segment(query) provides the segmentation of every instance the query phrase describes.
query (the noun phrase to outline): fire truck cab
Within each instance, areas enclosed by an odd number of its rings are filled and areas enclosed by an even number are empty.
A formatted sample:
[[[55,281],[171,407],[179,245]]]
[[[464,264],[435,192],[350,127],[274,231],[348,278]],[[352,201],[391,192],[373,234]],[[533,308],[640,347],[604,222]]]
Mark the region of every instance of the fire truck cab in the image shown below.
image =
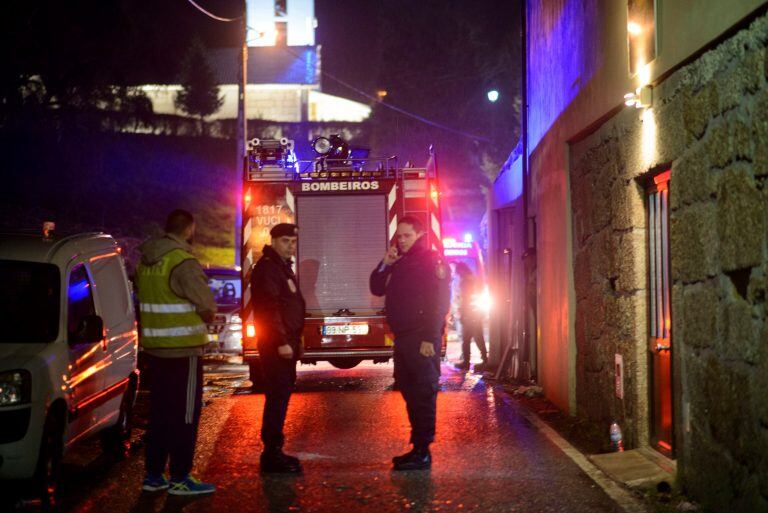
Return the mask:
[[[251,301],[250,277],[253,265],[261,256],[264,245],[270,243],[269,230],[278,223],[296,223],[300,229],[294,270],[306,302],[306,320],[302,340],[301,363],[329,362],[337,368],[350,369],[366,359],[378,363],[387,362],[392,356],[394,338],[385,320],[384,299],[370,294],[368,277],[393,241],[399,219],[406,215],[420,216],[427,228],[428,245],[442,253],[440,213],[437,174],[432,154],[425,168],[399,167],[396,158],[352,159],[346,143],[337,136],[316,139],[313,145],[319,156],[311,161],[297,161],[293,153],[293,140],[255,140],[249,142],[244,167],[242,241],[242,286],[243,358],[249,366],[251,381],[256,385],[262,377],[257,346],[260,328],[255,321]]]

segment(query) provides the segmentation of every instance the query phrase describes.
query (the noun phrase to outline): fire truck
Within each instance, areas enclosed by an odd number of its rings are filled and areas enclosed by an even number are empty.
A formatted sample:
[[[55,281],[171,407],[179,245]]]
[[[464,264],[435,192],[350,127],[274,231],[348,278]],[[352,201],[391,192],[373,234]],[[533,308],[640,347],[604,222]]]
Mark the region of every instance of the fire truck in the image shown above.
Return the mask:
[[[406,215],[417,216],[425,223],[428,246],[442,253],[441,226],[438,179],[433,150],[425,167],[398,166],[397,158],[353,158],[349,145],[338,135],[316,138],[312,145],[317,157],[310,161],[296,160],[293,141],[286,139],[274,140],[254,139],[249,141],[244,169],[242,231],[242,286],[243,358],[249,366],[251,380],[256,386],[262,379],[257,343],[260,329],[253,315],[251,283],[252,266],[261,257],[263,245],[270,243],[269,230],[278,223],[296,223],[300,229],[294,270],[306,302],[306,319],[302,339],[303,351],[301,362],[309,365],[325,360],[339,369],[351,369],[365,359],[381,364],[392,358],[394,338],[385,320],[384,299],[370,294],[369,275],[380,261],[388,247],[393,244],[398,220]],[[442,351],[445,356],[445,338]]]

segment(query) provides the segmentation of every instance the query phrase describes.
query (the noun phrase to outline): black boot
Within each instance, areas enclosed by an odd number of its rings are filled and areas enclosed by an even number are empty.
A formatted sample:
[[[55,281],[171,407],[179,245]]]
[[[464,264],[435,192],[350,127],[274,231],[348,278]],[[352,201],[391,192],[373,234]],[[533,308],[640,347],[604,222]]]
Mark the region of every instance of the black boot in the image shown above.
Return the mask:
[[[267,473],[292,473],[294,474],[302,472],[302,468],[300,462],[297,457],[286,455],[281,448],[266,448],[260,457],[261,471]]]
[[[392,460],[394,464],[393,469],[397,471],[416,470],[423,470],[431,468],[431,455],[427,445],[427,447],[414,447],[414,449],[408,453],[399,457],[397,461]]]
[[[417,449],[413,448],[408,452],[406,453],[401,455],[395,456],[392,458],[392,464],[397,465],[401,462],[405,460],[410,458],[416,450]]]

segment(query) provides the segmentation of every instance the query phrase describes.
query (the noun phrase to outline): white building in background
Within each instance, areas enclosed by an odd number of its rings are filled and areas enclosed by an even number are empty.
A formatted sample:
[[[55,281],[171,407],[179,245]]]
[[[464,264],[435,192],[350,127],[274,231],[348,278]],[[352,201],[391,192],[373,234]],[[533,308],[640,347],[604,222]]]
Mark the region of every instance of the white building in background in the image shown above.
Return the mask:
[[[313,122],[346,122],[357,123],[365,121],[371,115],[371,107],[365,104],[321,92],[321,70],[320,47],[314,44],[317,21],[314,16],[314,0],[247,0],[247,30],[246,39],[248,48],[246,99],[246,112],[248,119],[286,123]],[[209,120],[237,119],[238,79],[240,48],[224,48],[210,51],[208,58],[209,64],[217,78],[224,101],[221,107]],[[149,84],[140,86],[152,103],[154,112],[160,114],[186,116],[184,112],[176,108],[174,100],[182,87],[177,84]]]

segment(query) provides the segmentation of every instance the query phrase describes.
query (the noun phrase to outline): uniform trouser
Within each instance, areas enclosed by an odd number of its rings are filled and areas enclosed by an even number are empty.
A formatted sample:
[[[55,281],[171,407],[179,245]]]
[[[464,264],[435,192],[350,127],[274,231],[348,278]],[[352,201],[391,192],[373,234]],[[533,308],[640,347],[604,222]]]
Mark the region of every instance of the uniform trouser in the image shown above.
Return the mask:
[[[462,355],[464,362],[470,362],[471,346],[472,339],[474,339],[477,346],[481,354],[482,359],[485,363],[487,359],[487,350],[483,332],[483,327],[482,322],[471,320],[461,321],[462,341]]]
[[[260,358],[265,380],[265,401],[262,421],[261,436],[265,450],[282,448],[284,442],[284,436],[283,429],[289,402],[296,380],[296,359],[283,359],[269,350],[262,351],[260,348]]]
[[[150,411],[145,464],[147,473],[156,475],[163,474],[167,463],[170,458],[170,477],[175,480],[182,480],[191,472],[202,403],[202,359],[198,356],[167,358],[156,357],[149,355],[148,362],[151,377],[150,388]]]
[[[404,398],[411,426],[411,433],[410,442],[416,447],[425,447],[434,441],[436,420],[436,404],[440,373],[440,349],[439,344],[435,344],[435,355],[431,357],[426,357],[420,354],[421,337],[410,335],[400,335],[395,338],[394,351],[394,365],[395,379]]]

